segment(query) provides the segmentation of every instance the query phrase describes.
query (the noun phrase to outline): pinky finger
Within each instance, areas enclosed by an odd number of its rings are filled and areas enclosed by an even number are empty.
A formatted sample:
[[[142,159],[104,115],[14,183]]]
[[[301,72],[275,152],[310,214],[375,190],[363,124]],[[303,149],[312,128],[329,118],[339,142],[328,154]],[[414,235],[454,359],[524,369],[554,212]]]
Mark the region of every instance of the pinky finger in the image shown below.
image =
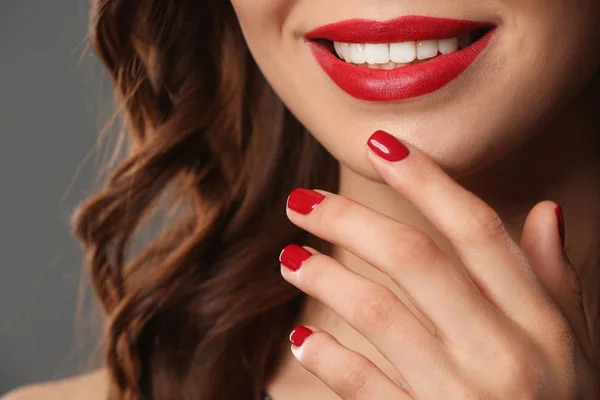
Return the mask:
[[[304,368],[320,379],[344,400],[407,400],[412,398],[404,390],[397,385],[371,361],[363,355],[347,348],[340,343],[335,337],[328,333],[314,328],[300,325],[295,328],[290,335],[291,349],[294,356]]]

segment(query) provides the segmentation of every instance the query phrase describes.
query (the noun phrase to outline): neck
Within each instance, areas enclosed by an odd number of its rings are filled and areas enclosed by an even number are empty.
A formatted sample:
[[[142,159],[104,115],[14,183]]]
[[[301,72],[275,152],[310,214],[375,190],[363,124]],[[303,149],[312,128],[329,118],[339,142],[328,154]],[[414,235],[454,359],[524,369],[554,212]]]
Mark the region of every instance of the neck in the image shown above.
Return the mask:
[[[600,334],[600,204],[600,122],[592,105],[597,103],[594,98],[599,91],[590,85],[541,131],[520,147],[496,163],[472,174],[462,176],[458,182],[493,207],[501,216],[510,235],[519,243],[523,224],[530,210],[540,201],[551,200],[561,204],[564,213],[566,234],[566,251],[583,283],[584,305],[589,322],[596,333]],[[416,208],[387,185],[370,180],[341,165],[339,194],[366,205],[379,212],[424,231],[448,254],[454,255],[456,261],[460,262],[452,250],[449,243]],[[367,349],[351,328],[328,309],[313,299],[309,298],[301,321],[328,331],[347,343],[353,343],[356,349]],[[407,299],[388,277],[343,249],[335,247],[332,256],[355,272],[390,287],[403,300]],[[415,309],[405,301],[409,307],[418,315]],[[379,357],[372,352],[374,359]]]

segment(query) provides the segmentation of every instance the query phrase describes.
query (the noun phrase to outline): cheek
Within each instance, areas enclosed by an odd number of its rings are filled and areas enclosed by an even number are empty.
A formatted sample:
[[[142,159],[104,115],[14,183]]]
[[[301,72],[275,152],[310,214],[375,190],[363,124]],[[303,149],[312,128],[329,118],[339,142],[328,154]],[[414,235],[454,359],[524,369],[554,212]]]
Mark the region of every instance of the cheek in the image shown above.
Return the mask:
[[[600,2],[596,0],[507,0],[506,2],[511,13],[507,19],[504,39],[506,61],[504,70],[501,75],[502,86],[507,88],[506,93],[507,104],[514,104],[506,110],[514,118],[520,116],[520,125],[531,132],[546,120],[556,114],[558,108],[570,100],[591,80],[599,65],[600,59],[600,46],[596,46],[600,30],[597,23],[599,16]]]
[[[269,81],[279,76],[285,65],[281,65],[283,61],[289,59],[289,42],[290,38],[285,26],[291,5],[295,0],[230,0],[235,12],[247,46],[256,62]]]
[[[600,46],[596,45],[599,38],[600,28],[598,21],[600,17],[600,1],[596,0],[505,0],[513,15],[508,20],[507,27],[512,39],[511,64],[522,60],[524,64],[521,68],[529,68],[531,81],[538,82],[542,77],[547,83],[542,86],[553,85],[549,80],[553,78],[554,83],[558,84],[562,81],[569,81],[575,87],[580,79],[586,80],[597,69],[600,56]]]
[[[249,47],[261,37],[270,32],[280,32],[285,16],[291,5],[296,0],[230,0],[243,32],[249,42]]]

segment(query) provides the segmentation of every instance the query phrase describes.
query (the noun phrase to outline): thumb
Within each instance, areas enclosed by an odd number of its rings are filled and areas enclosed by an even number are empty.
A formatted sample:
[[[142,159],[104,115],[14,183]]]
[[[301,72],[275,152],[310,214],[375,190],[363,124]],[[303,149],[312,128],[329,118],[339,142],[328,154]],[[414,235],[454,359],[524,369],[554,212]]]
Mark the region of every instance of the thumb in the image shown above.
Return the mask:
[[[583,307],[581,282],[566,253],[563,249],[561,235],[564,239],[564,221],[561,208],[557,203],[550,201],[544,201],[537,204],[530,212],[526,219],[520,242],[521,248],[534,270],[539,280],[551,296],[567,319],[583,348],[590,349],[590,339],[586,317]]]

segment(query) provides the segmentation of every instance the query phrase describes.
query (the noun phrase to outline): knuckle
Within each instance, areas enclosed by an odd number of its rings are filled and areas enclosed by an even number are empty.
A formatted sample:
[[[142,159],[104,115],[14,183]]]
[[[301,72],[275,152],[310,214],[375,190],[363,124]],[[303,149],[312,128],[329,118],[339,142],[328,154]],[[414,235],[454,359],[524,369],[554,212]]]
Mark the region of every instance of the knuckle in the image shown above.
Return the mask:
[[[352,315],[353,323],[366,329],[373,329],[380,332],[386,329],[394,320],[397,309],[397,297],[388,289],[375,283],[374,287],[366,291],[367,295],[356,298]]]
[[[337,383],[339,391],[341,392],[342,396],[346,395],[351,398],[355,398],[355,395],[365,390],[370,380],[370,375],[371,369],[368,362],[360,357],[353,357],[352,359],[345,363],[339,375],[339,379]]]
[[[514,390],[521,395],[527,393],[532,393],[536,390],[537,382],[537,369],[534,364],[536,359],[530,351],[522,351],[512,348],[512,349],[503,351],[497,356],[494,364],[496,365],[495,372],[496,376],[494,381],[500,393],[508,389]]]
[[[394,260],[390,260],[393,262],[400,258],[404,262],[401,268],[408,268],[412,265],[418,266],[419,271],[425,265],[433,265],[435,261],[441,254],[437,244],[425,233],[417,229],[412,229],[407,232],[404,228],[403,232],[398,235],[400,244],[393,253]],[[396,265],[394,262],[392,265]]]
[[[505,235],[506,231],[503,221],[497,212],[487,204],[476,206],[464,223],[462,231],[459,236],[463,237],[470,242],[479,242],[497,238]]]

